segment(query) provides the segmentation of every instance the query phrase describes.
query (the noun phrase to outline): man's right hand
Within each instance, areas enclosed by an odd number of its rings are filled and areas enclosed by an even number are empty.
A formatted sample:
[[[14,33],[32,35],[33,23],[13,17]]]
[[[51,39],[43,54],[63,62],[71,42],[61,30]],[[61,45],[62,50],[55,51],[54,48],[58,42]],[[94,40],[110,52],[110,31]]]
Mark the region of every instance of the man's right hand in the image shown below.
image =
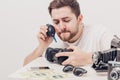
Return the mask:
[[[37,35],[38,40],[40,44],[40,46],[45,47],[43,48],[47,48],[50,44],[51,43],[52,43],[53,38],[49,36],[48,37],[46,33],[48,30],[47,31],[48,27],[46,26],[41,26],[40,29],[40,31]]]

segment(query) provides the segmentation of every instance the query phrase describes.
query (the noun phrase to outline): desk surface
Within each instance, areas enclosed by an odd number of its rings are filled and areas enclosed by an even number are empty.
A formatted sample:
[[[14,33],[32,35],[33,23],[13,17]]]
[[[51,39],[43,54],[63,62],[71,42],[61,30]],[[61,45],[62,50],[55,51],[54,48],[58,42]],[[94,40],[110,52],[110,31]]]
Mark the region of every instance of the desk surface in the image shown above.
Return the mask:
[[[14,73],[10,75],[9,76],[9,77],[14,78],[18,78],[16,75],[17,73],[21,71],[25,71],[29,69],[30,69],[30,67],[46,66],[50,67],[50,69],[53,69],[62,73],[64,73],[62,70],[64,66],[57,64],[48,62],[45,58],[41,57],[40,57],[36,59],[22,68],[18,70]],[[87,70],[87,74],[84,75],[80,77],[75,76],[71,73],[67,73],[68,75],[72,75],[73,77],[66,79],[61,79],[64,80],[74,80],[72,79],[77,80],[107,80],[107,73],[102,73],[104,72],[97,73],[93,68],[92,69],[90,65],[85,66],[83,68]]]

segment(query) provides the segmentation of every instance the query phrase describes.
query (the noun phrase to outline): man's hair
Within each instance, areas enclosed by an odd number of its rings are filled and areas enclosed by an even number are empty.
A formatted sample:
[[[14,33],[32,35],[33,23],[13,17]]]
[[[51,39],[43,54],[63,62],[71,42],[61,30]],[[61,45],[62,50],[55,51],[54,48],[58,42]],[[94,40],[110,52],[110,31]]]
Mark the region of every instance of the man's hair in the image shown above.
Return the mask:
[[[78,4],[77,0],[53,0],[50,4],[48,8],[49,12],[50,16],[51,15],[52,9],[57,9],[63,7],[68,6],[72,9],[71,10],[75,15],[77,18],[79,16],[81,12],[80,11],[79,2]]]

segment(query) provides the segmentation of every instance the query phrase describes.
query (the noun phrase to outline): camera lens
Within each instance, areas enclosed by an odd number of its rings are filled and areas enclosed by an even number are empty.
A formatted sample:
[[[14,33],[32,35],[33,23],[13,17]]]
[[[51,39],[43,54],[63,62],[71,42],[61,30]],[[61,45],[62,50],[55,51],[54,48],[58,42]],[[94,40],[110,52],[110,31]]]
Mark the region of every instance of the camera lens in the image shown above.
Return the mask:
[[[67,58],[68,60],[68,56],[64,56],[56,57],[55,55],[60,52],[72,52],[74,50],[69,50],[65,48],[66,49],[58,48],[54,48],[48,47],[45,54],[45,58],[50,62],[59,63],[57,64],[62,64],[62,62],[66,60]]]
[[[76,67],[73,72],[73,74],[77,76],[81,76],[86,73],[88,72],[84,69],[79,67]]]
[[[120,68],[119,70],[117,69],[113,69],[110,74],[110,78],[113,80],[118,80],[120,77]]]
[[[49,47],[50,48],[47,48],[45,55],[46,59],[51,62],[54,62],[54,59],[53,58],[55,54],[55,52],[53,52],[53,48]]]
[[[70,65],[66,65],[63,69],[63,72],[69,72],[73,71],[74,66]]]

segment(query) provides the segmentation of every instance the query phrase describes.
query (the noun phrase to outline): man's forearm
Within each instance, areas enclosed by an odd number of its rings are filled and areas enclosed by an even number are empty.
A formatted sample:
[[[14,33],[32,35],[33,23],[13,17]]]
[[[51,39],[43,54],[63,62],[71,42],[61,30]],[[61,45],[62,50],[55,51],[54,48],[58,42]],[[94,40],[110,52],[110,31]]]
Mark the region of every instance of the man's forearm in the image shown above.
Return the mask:
[[[29,54],[24,60],[24,64],[22,65],[26,65],[27,64],[38,57],[41,57],[46,48],[39,46],[32,52],[34,53]]]
[[[88,53],[86,57],[87,57],[87,64],[92,64],[93,63],[92,58],[92,54],[94,53]]]

